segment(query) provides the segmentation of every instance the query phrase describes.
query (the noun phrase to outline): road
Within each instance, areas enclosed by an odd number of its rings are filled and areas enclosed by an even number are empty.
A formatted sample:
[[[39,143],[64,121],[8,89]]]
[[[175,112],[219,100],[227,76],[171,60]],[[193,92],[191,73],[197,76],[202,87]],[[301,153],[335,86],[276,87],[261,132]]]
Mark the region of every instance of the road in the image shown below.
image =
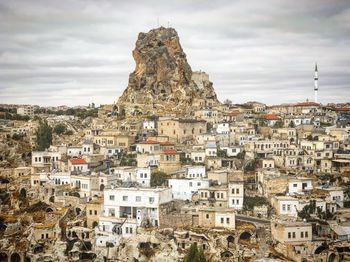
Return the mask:
[[[270,220],[254,217],[242,215],[236,214],[236,220],[238,220],[248,222],[260,224],[266,224],[264,225],[270,224]]]

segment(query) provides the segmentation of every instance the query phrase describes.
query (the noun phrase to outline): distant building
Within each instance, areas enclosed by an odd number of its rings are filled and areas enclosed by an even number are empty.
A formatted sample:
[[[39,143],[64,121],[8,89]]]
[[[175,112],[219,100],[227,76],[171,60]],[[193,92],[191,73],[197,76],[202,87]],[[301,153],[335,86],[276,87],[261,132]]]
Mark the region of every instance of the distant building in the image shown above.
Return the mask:
[[[18,115],[27,116],[34,116],[34,107],[32,106],[25,106],[17,108],[17,113]]]

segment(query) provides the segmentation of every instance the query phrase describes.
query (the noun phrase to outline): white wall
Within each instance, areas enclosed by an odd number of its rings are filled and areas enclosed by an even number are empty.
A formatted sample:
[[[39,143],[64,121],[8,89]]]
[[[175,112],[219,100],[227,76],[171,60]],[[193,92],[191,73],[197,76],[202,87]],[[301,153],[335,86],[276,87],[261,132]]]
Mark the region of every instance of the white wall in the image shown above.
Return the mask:
[[[193,199],[192,198],[192,194],[199,191],[198,190],[198,189],[203,188],[208,188],[209,186],[209,180],[195,179],[169,179],[169,187],[171,188],[173,196],[174,199],[189,200]]]

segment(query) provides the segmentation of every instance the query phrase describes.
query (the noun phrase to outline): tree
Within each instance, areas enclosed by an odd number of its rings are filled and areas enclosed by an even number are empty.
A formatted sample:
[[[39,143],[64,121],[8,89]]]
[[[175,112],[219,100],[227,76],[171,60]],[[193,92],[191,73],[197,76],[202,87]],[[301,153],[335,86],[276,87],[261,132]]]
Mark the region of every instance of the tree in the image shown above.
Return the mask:
[[[283,126],[283,125],[282,121],[278,120],[280,121],[276,121],[273,126],[275,128],[282,128]]]
[[[246,164],[244,166],[244,172],[254,171],[256,169],[256,165],[257,163],[256,159],[254,159],[248,162],[246,162]]]
[[[197,243],[192,243],[189,249],[188,250],[186,255],[184,259],[184,262],[206,262],[205,256],[203,250],[204,249],[198,248]]]
[[[217,151],[217,156],[220,157],[224,158],[227,157],[227,151],[225,150],[221,150],[221,149]]]
[[[151,178],[150,183],[151,187],[164,186],[168,178],[168,175],[166,173],[159,171],[151,174]]]
[[[300,211],[298,211],[298,216],[303,219],[309,219],[311,215],[311,214],[315,214],[316,210],[316,202],[315,200],[311,200],[309,204],[304,206],[302,210]]]
[[[63,124],[58,124],[54,127],[54,131],[53,129],[54,133],[55,133],[59,135],[60,135],[66,132],[66,126]]]
[[[41,151],[45,150],[46,149],[51,146],[52,140],[52,129],[49,125],[46,120],[40,122],[40,125],[36,132],[36,150]]]
[[[245,150],[241,151],[241,152],[237,154],[237,158],[243,160],[245,158],[245,154],[246,154]]]
[[[256,196],[253,197],[245,195],[244,198],[243,205],[243,209],[246,210],[253,210],[255,206],[259,206],[268,205],[268,201],[264,197]]]

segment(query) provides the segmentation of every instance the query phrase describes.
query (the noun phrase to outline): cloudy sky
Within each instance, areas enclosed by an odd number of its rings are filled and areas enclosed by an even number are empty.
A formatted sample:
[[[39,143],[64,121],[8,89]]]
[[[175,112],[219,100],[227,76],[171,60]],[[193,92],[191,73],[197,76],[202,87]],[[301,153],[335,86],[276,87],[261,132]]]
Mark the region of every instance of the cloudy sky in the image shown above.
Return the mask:
[[[72,105],[93,103],[113,103],[126,87],[129,73],[133,71],[135,66],[131,53],[139,32],[146,32],[158,25],[175,27],[179,35],[181,43],[193,70],[203,70],[209,74],[220,100],[228,98],[237,103],[254,100],[272,104],[301,101],[313,98],[313,73],[315,60],[319,65],[319,100],[324,103],[350,101],[350,0],[317,0],[299,1],[281,0],[257,1],[245,0],[210,1],[188,0],[166,1],[124,1],[34,0],[12,1],[0,1],[0,103],[20,103],[46,105]]]

